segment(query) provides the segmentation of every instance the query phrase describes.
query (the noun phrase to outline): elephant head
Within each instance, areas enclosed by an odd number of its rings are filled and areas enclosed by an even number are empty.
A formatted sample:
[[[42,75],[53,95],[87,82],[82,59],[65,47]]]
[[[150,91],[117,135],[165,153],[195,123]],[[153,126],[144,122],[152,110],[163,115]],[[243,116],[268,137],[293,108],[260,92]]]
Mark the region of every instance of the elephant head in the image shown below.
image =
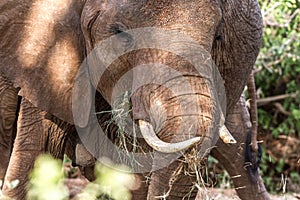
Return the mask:
[[[235,141],[223,124],[226,110],[226,95],[223,86],[223,81],[219,74],[217,67],[213,63],[210,54],[215,36],[221,21],[221,11],[217,3],[208,1],[172,2],[167,1],[161,2],[137,1],[110,1],[106,2],[89,0],[85,4],[81,18],[87,54],[88,72],[91,76],[93,85],[112,106],[116,96],[125,92],[126,88],[132,92],[131,98],[133,114],[133,118],[138,124],[144,139],[155,150],[168,153],[184,150],[196,143],[205,143],[205,148],[213,146],[219,137],[218,131],[222,139],[227,143],[234,143]],[[197,12],[204,6],[208,7],[206,12]]]

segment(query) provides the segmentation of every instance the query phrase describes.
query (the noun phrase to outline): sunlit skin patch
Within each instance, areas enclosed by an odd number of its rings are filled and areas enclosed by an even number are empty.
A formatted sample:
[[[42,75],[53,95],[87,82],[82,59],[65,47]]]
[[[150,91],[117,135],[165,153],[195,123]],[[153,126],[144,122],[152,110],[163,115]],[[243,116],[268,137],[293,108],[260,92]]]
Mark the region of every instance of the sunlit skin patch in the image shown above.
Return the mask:
[[[71,70],[70,66],[74,65],[74,61],[78,60],[77,59],[77,54],[76,50],[73,46],[73,44],[66,38],[64,38],[57,42],[56,41],[56,45],[51,49],[51,53],[47,63],[49,67],[47,72],[49,73],[51,77],[55,77],[55,81],[57,81],[57,84],[68,84],[72,82],[71,77],[68,75],[72,73]]]
[[[24,31],[24,36],[17,51],[18,51],[19,58],[20,62],[24,64],[24,67],[31,67],[35,65],[42,54],[46,52],[53,44],[55,37],[55,26],[59,20],[64,18],[69,11],[72,0],[55,1],[51,0],[36,0],[32,5],[29,11],[28,17],[25,22]]]

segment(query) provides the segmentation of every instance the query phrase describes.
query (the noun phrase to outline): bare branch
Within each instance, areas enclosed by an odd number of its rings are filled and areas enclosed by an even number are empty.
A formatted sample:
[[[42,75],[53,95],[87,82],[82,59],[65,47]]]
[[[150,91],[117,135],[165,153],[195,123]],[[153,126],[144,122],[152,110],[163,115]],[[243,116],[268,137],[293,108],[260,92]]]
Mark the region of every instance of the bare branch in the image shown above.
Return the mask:
[[[290,112],[286,111],[283,106],[279,103],[278,102],[273,104],[280,112],[281,113],[287,116],[291,115],[290,114]]]
[[[251,147],[254,152],[257,152],[258,148],[257,139],[257,124],[258,118],[257,113],[256,94],[256,90],[254,76],[254,72],[252,69],[252,72],[249,77],[247,84],[249,97],[250,99],[250,114],[252,126],[251,129]]]
[[[256,70],[255,68],[253,73],[256,74],[262,71],[264,69],[262,68],[264,67],[261,66],[257,67]]]
[[[287,17],[285,22],[282,24],[279,23],[274,20],[272,15],[268,15],[268,16],[265,15],[264,21],[264,25],[267,26],[275,27],[284,28],[288,27],[291,22],[293,19],[300,11],[298,8],[297,10],[295,10],[293,14]]]
[[[259,99],[257,99],[257,104],[258,106],[262,106],[267,104],[271,102],[277,101],[289,98],[296,98],[299,92],[298,91],[294,93],[281,95],[270,97]]]

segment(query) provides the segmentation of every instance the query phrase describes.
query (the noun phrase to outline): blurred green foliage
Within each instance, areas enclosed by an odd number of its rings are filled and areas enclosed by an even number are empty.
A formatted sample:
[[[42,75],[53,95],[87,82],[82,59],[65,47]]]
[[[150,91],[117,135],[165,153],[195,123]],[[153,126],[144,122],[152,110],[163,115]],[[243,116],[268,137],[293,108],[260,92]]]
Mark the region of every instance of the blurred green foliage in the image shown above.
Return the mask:
[[[107,200],[105,199],[123,200],[127,200],[131,199],[131,194],[128,189],[132,187],[134,183],[134,177],[129,173],[130,171],[128,167],[124,166],[116,166],[112,164],[109,160],[103,159],[100,164],[98,163],[95,168],[96,180],[92,183],[88,184],[88,185],[80,196],[80,199],[85,200],[94,199]]]
[[[273,101],[259,108],[259,123],[263,129],[270,130],[275,138],[276,137],[281,134],[289,135],[290,134],[294,134],[299,135],[300,129],[300,96],[299,92],[300,84],[300,17],[299,8],[300,4],[298,0],[268,0],[270,1],[260,0],[262,13],[264,18],[264,31],[262,47],[256,65],[256,83],[259,93],[260,98],[272,97],[284,94],[294,94],[298,92],[298,95],[294,95],[295,98],[287,98],[277,101],[282,106],[281,110],[274,106]],[[283,110],[288,112],[283,113],[282,110]]]
[[[96,180],[93,182],[87,184],[86,188],[83,189],[82,193],[76,196],[76,200],[107,200],[111,199],[118,200],[126,200],[131,198],[130,193],[128,189],[134,182],[133,176],[129,174],[128,168],[121,166],[116,166],[106,160],[101,161],[102,164],[96,164],[95,170]],[[63,165],[61,161],[54,159],[48,155],[42,155],[36,160],[34,168],[30,176],[30,182],[28,190],[27,199],[34,200],[65,200],[69,199],[69,191],[64,182],[66,178],[63,169]]]
[[[300,138],[300,92],[299,94],[300,83],[300,1],[296,0],[259,0],[264,20],[264,32],[262,46],[256,65],[256,73],[255,77],[259,98],[276,97],[280,95],[286,95],[284,98],[266,102],[258,108],[259,126],[264,137],[272,138],[270,140],[275,141],[282,135],[298,139]],[[264,181],[269,191],[277,192],[285,190],[283,182],[288,179],[289,183],[300,184],[300,174],[295,170],[296,163],[290,163],[291,159],[285,159],[265,152],[275,151],[275,146],[267,146],[275,143],[269,144],[264,144],[265,150],[261,167]],[[294,150],[299,153],[299,148]],[[282,156],[285,151],[281,150]]]
[[[28,192],[28,199],[35,200],[50,200],[54,199],[61,200],[67,199],[69,195],[68,189],[63,182],[64,178],[64,174],[62,168],[62,161],[53,159],[50,155],[43,155],[36,160],[34,169],[31,173],[30,178],[30,184]]]

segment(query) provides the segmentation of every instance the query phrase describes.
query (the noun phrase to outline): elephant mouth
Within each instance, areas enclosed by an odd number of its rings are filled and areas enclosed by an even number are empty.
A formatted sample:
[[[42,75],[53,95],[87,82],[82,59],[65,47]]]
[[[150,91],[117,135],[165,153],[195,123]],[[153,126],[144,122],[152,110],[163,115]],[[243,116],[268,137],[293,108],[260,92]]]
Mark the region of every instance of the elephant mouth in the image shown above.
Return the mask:
[[[154,130],[153,126],[149,123],[145,121],[141,120],[139,120],[139,126],[143,137],[149,146],[153,148],[155,150],[164,153],[174,153],[176,152],[185,150],[191,147],[197,143],[201,141],[201,137],[195,137],[181,142],[173,143],[169,143],[165,142],[158,138]],[[219,130],[219,135],[223,142],[227,144],[232,144],[236,143],[236,141],[229,131],[224,124]]]

